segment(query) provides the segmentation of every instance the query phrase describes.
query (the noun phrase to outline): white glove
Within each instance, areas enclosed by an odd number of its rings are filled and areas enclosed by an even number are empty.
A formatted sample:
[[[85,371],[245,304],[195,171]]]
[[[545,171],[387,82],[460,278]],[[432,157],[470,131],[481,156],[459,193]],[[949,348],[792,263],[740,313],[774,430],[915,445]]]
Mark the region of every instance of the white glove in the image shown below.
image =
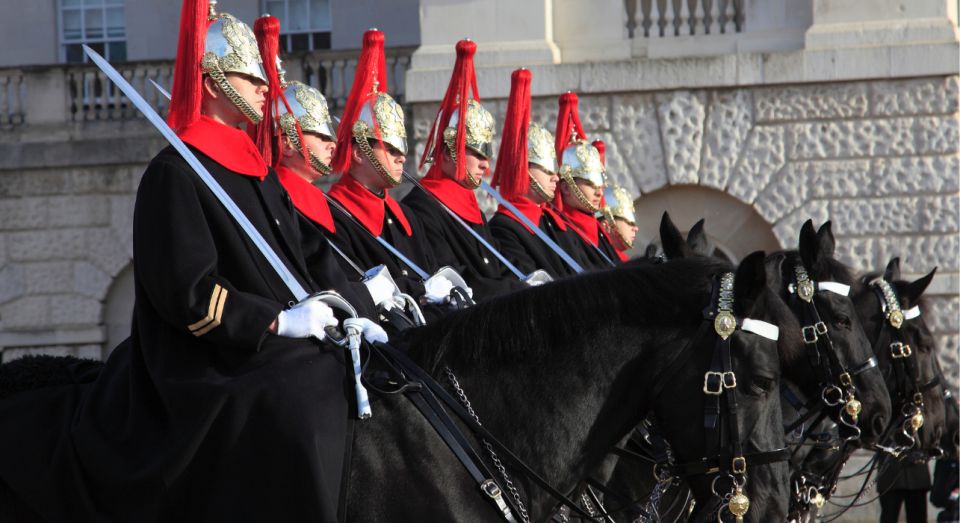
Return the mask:
[[[528,275],[523,281],[526,284],[531,287],[537,286],[553,281],[553,278],[547,273],[541,269],[537,269]]]
[[[349,333],[349,329],[355,329],[360,332],[365,340],[370,343],[378,342],[385,343],[388,341],[388,336],[382,327],[370,320],[363,317],[357,318],[348,318],[343,321],[343,328]]]
[[[291,309],[281,311],[277,318],[277,334],[284,337],[295,338],[305,338],[313,336],[321,340],[326,336],[324,329],[330,326],[338,326],[338,321],[332,309],[324,303],[319,301],[310,301],[293,306]]]
[[[433,275],[424,282],[425,293],[423,297],[427,303],[436,304],[442,304],[449,300],[451,291],[454,286],[452,282],[444,276],[438,275]]]
[[[389,310],[394,306],[393,297],[399,292],[395,284],[385,266],[381,265],[368,271],[363,282],[371,296],[375,304]]]

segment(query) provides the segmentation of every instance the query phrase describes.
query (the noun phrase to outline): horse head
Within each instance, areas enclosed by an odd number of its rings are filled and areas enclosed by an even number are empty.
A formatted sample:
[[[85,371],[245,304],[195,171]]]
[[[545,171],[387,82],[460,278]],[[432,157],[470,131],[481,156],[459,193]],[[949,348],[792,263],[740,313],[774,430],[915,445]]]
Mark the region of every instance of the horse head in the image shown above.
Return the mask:
[[[932,334],[922,314],[925,304],[921,304],[921,297],[934,276],[936,269],[923,277],[911,282],[900,280],[899,258],[894,258],[888,264],[883,274],[868,274],[860,279],[854,290],[854,299],[859,316],[870,339],[891,396],[893,415],[887,441],[883,442],[897,447],[922,449],[931,452],[939,448],[945,425],[945,412],[936,345]]]
[[[872,444],[881,436],[891,415],[890,400],[884,380],[876,368],[876,360],[850,295],[850,289],[856,282],[850,270],[834,258],[835,241],[828,221],[817,232],[809,219],[801,228],[798,250],[775,253],[768,258],[767,267],[771,282],[801,322],[801,332],[806,348],[808,364],[787,368],[788,377],[800,386],[807,397],[821,400],[833,420],[841,426],[844,439],[853,440],[858,437],[862,443]]]

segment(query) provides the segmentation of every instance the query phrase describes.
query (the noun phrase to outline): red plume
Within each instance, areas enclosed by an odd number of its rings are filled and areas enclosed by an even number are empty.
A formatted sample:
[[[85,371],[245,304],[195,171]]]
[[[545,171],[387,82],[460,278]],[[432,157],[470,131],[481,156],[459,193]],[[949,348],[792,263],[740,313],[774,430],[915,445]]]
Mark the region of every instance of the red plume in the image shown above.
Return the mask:
[[[605,167],[605,143],[601,140],[596,140],[591,143],[598,150],[601,162]]]
[[[456,131],[456,167],[454,179],[462,183],[466,178],[465,159],[465,118],[469,99],[480,100],[478,92],[473,60],[477,45],[472,40],[461,40],[456,45],[457,56],[452,75],[438,113],[431,128],[420,163],[421,169],[431,155],[435,166],[438,170],[444,150],[442,134],[454,111],[458,111],[459,116]]]
[[[352,127],[359,116],[363,106],[370,98],[374,90],[374,82],[378,82],[377,92],[386,92],[388,89],[384,48],[384,34],[380,31],[372,29],[364,33],[362,50],[355,71],[353,83],[342,114],[337,136],[337,145],[331,167],[334,172],[347,172],[350,166],[353,140]],[[379,136],[379,129],[374,129],[375,133]]]
[[[528,69],[518,69],[512,73],[511,86],[496,167],[492,182],[493,186],[499,187],[502,196],[507,199],[525,196],[529,188],[528,163],[528,138],[527,133],[531,115],[531,95],[530,88],[532,75]]]
[[[583,140],[587,139],[581,123],[578,111],[578,98],[576,93],[568,92],[561,95],[559,99],[559,111],[555,136],[556,151],[558,160],[562,161],[562,154],[566,146],[570,144],[571,138],[575,131],[578,139]]]
[[[209,5],[208,0],[184,0],[181,11],[178,44],[171,97],[167,120],[170,127],[179,132],[195,121],[199,119],[202,96],[201,62],[205,47],[206,30],[210,22],[208,21]]]

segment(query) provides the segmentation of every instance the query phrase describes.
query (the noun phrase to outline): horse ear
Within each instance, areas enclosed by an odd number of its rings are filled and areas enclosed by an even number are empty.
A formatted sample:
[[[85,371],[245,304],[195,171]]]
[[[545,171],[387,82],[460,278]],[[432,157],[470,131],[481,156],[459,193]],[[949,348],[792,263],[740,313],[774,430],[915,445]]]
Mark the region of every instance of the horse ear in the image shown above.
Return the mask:
[[[751,310],[754,303],[761,295],[767,286],[765,255],[764,251],[755,251],[742,260],[736,271],[734,290],[734,304],[741,313],[746,313]]]
[[[693,253],[702,255],[709,256],[711,250],[709,246],[709,241],[704,229],[704,224],[705,220],[702,217],[690,230],[687,236],[686,243],[689,248]]]
[[[662,216],[660,227],[660,235],[664,253],[667,259],[674,259],[683,258],[687,255],[686,246],[681,233],[671,219],[668,212],[665,211]]]
[[[832,232],[832,225],[831,221],[826,221],[820,228],[817,233],[818,247],[819,245],[818,254],[821,259],[825,258],[834,256],[836,242]]]
[[[893,282],[901,279],[900,265],[900,261],[899,257],[893,257],[888,263],[886,267],[882,278],[888,282]]]
[[[917,303],[919,299],[932,281],[933,278],[937,270],[936,266],[933,270],[925,276],[917,280],[907,284],[900,294],[903,301],[912,305]]]
[[[811,220],[807,220],[801,228],[799,239],[798,248],[801,259],[804,265],[808,269],[812,269],[815,265],[818,259],[819,242]]]

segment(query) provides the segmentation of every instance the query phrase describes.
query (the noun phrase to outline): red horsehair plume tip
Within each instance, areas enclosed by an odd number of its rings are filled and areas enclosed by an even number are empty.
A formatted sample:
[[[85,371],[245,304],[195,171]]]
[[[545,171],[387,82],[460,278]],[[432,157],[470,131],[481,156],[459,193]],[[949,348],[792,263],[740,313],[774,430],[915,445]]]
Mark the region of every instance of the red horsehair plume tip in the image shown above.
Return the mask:
[[[456,44],[456,51],[458,58],[465,57],[472,57],[476,54],[477,44],[468,38],[465,39],[461,40]]]
[[[530,121],[530,94],[531,72],[525,69],[518,69],[511,74],[511,86],[503,128],[502,136],[492,185],[499,187],[503,197],[510,199],[525,196],[529,188],[528,168],[527,131]]]
[[[176,60],[174,68],[172,95],[167,120],[170,126],[176,131],[181,131],[199,118],[202,95],[200,63],[203,55],[207,28],[209,23],[208,16],[210,6],[208,0],[184,0],[181,11]]]
[[[591,143],[598,150],[601,162],[601,163],[605,165],[605,143],[601,140],[596,140]]]
[[[363,105],[369,100],[372,93],[388,91],[384,46],[385,38],[384,33],[376,29],[369,29],[363,35],[363,46],[356,66],[354,79],[341,118],[341,124],[338,129],[337,143],[332,166],[332,171],[343,173],[349,169],[351,159],[353,138],[352,129],[353,124],[359,116]],[[375,126],[373,132],[379,137],[379,128]]]

